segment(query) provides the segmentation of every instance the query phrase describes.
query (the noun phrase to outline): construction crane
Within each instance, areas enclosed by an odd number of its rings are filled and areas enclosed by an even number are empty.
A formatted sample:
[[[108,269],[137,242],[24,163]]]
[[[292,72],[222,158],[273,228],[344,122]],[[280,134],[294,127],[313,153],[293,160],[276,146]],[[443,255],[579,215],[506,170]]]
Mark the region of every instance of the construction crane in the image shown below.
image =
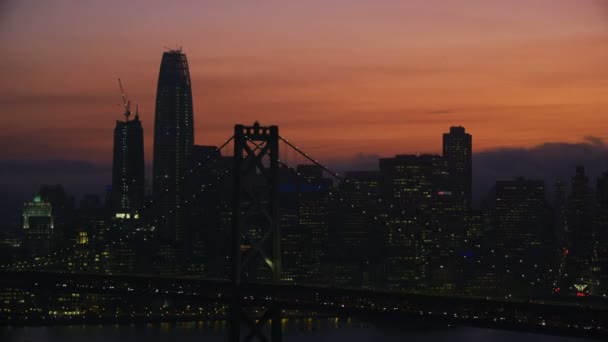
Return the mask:
[[[127,100],[126,97],[121,80],[118,77],[119,88],[120,86],[121,95],[124,107],[124,114],[126,118],[126,121],[128,121],[131,114],[130,105],[130,100]]]

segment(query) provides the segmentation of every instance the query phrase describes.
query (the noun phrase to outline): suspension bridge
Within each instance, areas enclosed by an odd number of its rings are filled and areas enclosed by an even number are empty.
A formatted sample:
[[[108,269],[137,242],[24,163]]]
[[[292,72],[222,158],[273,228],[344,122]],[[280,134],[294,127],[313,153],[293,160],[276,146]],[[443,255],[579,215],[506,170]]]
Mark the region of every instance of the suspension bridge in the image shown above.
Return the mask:
[[[566,304],[540,300],[440,295],[366,288],[351,288],[320,284],[304,284],[285,281],[282,277],[282,251],[280,199],[281,188],[280,177],[282,170],[288,170],[302,181],[320,189],[324,186],[310,179],[281,159],[280,149],[294,152],[309,163],[321,169],[337,182],[348,184],[350,180],[333,171],[300,149],[288,139],[280,135],[278,126],[262,126],[256,123],[251,126],[235,125],[234,135],[198,162],[181,179],[183,184],[218,162],[219,153],[232,143],[233,149],[232,167],[207,177],[211,182],[197,189],[189,189],[189,195],[179,200],[182,207],[193,206],[208,192],[231,175],[232,179],[229,264],[230,272],[228,279],[210,279],[195,275],[94,273],[82,267],[77,270],[64,267],[79,263],[78,243],[45,256],[0,266],[0,292],[6,297],[28,295],[41,306],[48,297],[69,295],[117,298],[123,301],[153,301],[159,298],[184,302],[189,306],[214,305],[219,316],[225,317],[231,325],[228,331],[230,341],[247,341],[257,338],[263,341],[282,341],[281,320],[288,312],[298,311],[406,320],[424,319],[480,326],[554,333],[584,334],[591,336],[608,336],[608,305],[582,300]],[[330,187],[322,189],[329,200],[349,208],[378,225],[388,226],[399,220],[393,217],[403,214],[368,191],[362,193],[370,204],[348,203],[348,199]],[[104,243],[110,246],[146,239],[154,233],[154,229],[117,226],[118,231]],[[44,310],[18,312],[0,310],[0,319],[7,324],[27,324],[27,320],[44,323],[52,314]],[[73,320],[92,321],[103,317],[100,313],[78,311],[71,316]],[[158,194],[154,201],[148,202],[141,212],[155,212],[166,194]],[[168,216],[156,215],[150,225],[155,229],[170,221]],[[178,215],[176,210],[168,215]]]

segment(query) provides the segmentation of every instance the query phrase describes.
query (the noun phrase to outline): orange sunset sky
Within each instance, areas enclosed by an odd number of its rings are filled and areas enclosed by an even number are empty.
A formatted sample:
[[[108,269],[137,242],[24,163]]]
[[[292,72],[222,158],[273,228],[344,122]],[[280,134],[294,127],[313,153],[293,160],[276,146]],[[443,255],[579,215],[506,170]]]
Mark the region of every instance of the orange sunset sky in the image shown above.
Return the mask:
[[[507,147],[531,147],[544,142],[578,142],[586,136],[608,137],[608,0],[515,0],[319,1],[62,1],[8,1],[0,3],[0,133],[0,159],[78,159],[99,162],[111,162],[113,128],[117,119],[121,119],[121,100],[116,78],[122,78],[128,97],[138,104],[144,127],[147,162],[152,156],[154,102],[159,65],[164,47],[182,46],[189,60],[194,95],[195,144],[217,145],[230,136],[234,123],[280,124],[281,133],[318,158],[347,159],[359,153],[387,156],[399,153],[441,152],[441,134],[452,125],[463,125],[473,136],[475,151]]]

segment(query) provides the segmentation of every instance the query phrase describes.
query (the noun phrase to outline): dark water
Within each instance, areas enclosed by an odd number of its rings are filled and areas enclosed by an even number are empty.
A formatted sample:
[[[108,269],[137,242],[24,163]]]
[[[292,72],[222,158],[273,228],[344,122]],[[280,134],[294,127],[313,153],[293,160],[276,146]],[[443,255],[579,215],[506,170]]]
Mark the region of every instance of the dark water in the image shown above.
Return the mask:
[[[365,323],[354,323],[349,320],[339,320],[333,319],[309,319],[289,320],[283,324],[285,342],[295,342],[312,341],[316,342],[333,341],[349,341],[353,342],[374,341],[399,342],[403,341],[414,342],[418,341],[431,342],[467,342],[474,341],[505,342],[509,341],[526,342],[560,342],[595,341],[590,339],[554,336],[467,327],[460,327],[445,329],[434,329],[414,330],[410,328],[388,327],[379,327]],[[207,321],[203,322],[126,325],[84,325],[41,327],[0,327],[0,342],[47,342],[70,341],[103,342],[116,341],[120,342],[133,341],[152,342],[169,341],[173,342],[204,341],[227,341],[226,322],[218,321]]]

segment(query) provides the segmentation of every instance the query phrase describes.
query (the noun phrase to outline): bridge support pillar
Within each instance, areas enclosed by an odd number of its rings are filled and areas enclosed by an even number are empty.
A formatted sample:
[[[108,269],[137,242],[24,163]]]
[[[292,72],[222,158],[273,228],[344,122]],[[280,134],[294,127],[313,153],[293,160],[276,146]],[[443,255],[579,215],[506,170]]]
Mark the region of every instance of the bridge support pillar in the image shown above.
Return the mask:
[[[230,306],[228,314],[228,326],[229,330],[228,332],[229,342],[241,342],[241,336],[240,336],[242,317],[241,318],[243,308],[242,307],[240,294],[238,293],[238,289],[233,290],[233,296]]]
[[[281,311],[278,307],[274,306],[268,309],[271,310],[271,338],[272,342],[282,342]]]
[[[262,315],[253,317],[249,315],[241,300],[234,300],[230,308],[229,315],[229,342],[251,341],[255,338],[261,341],[282,342],[282,332],[281,311],[279,307],[274,305],[268,306]],[[265,334],[269,326],[270,333],[270,340]],[[248,334],[241,336],[241,332]],[[247,326],[243,330],[243,325]]]
[[[263,327],[269,322],[271,341],[278,342],[282,341],[281,330],[281,310],[273,305],[266,307],[266,311],[261,317],[249,318],[244,307],[246,303],[241,290],[243,281],[260,280],[271,280],[276,283],[280,281],[281,269],[279,198],[279,137],[278,126],[261,126],[256,122],[253,126],[235,125],[234,138],[234,185],[232,215],[232,272],[231,279],[234,289],[232,307],[230,311],[230,342],[242,341],[241,328],[245,322],[249,330],[243,341],[249,341],[255,337],[263,341],[269,341],[264,335]]]

